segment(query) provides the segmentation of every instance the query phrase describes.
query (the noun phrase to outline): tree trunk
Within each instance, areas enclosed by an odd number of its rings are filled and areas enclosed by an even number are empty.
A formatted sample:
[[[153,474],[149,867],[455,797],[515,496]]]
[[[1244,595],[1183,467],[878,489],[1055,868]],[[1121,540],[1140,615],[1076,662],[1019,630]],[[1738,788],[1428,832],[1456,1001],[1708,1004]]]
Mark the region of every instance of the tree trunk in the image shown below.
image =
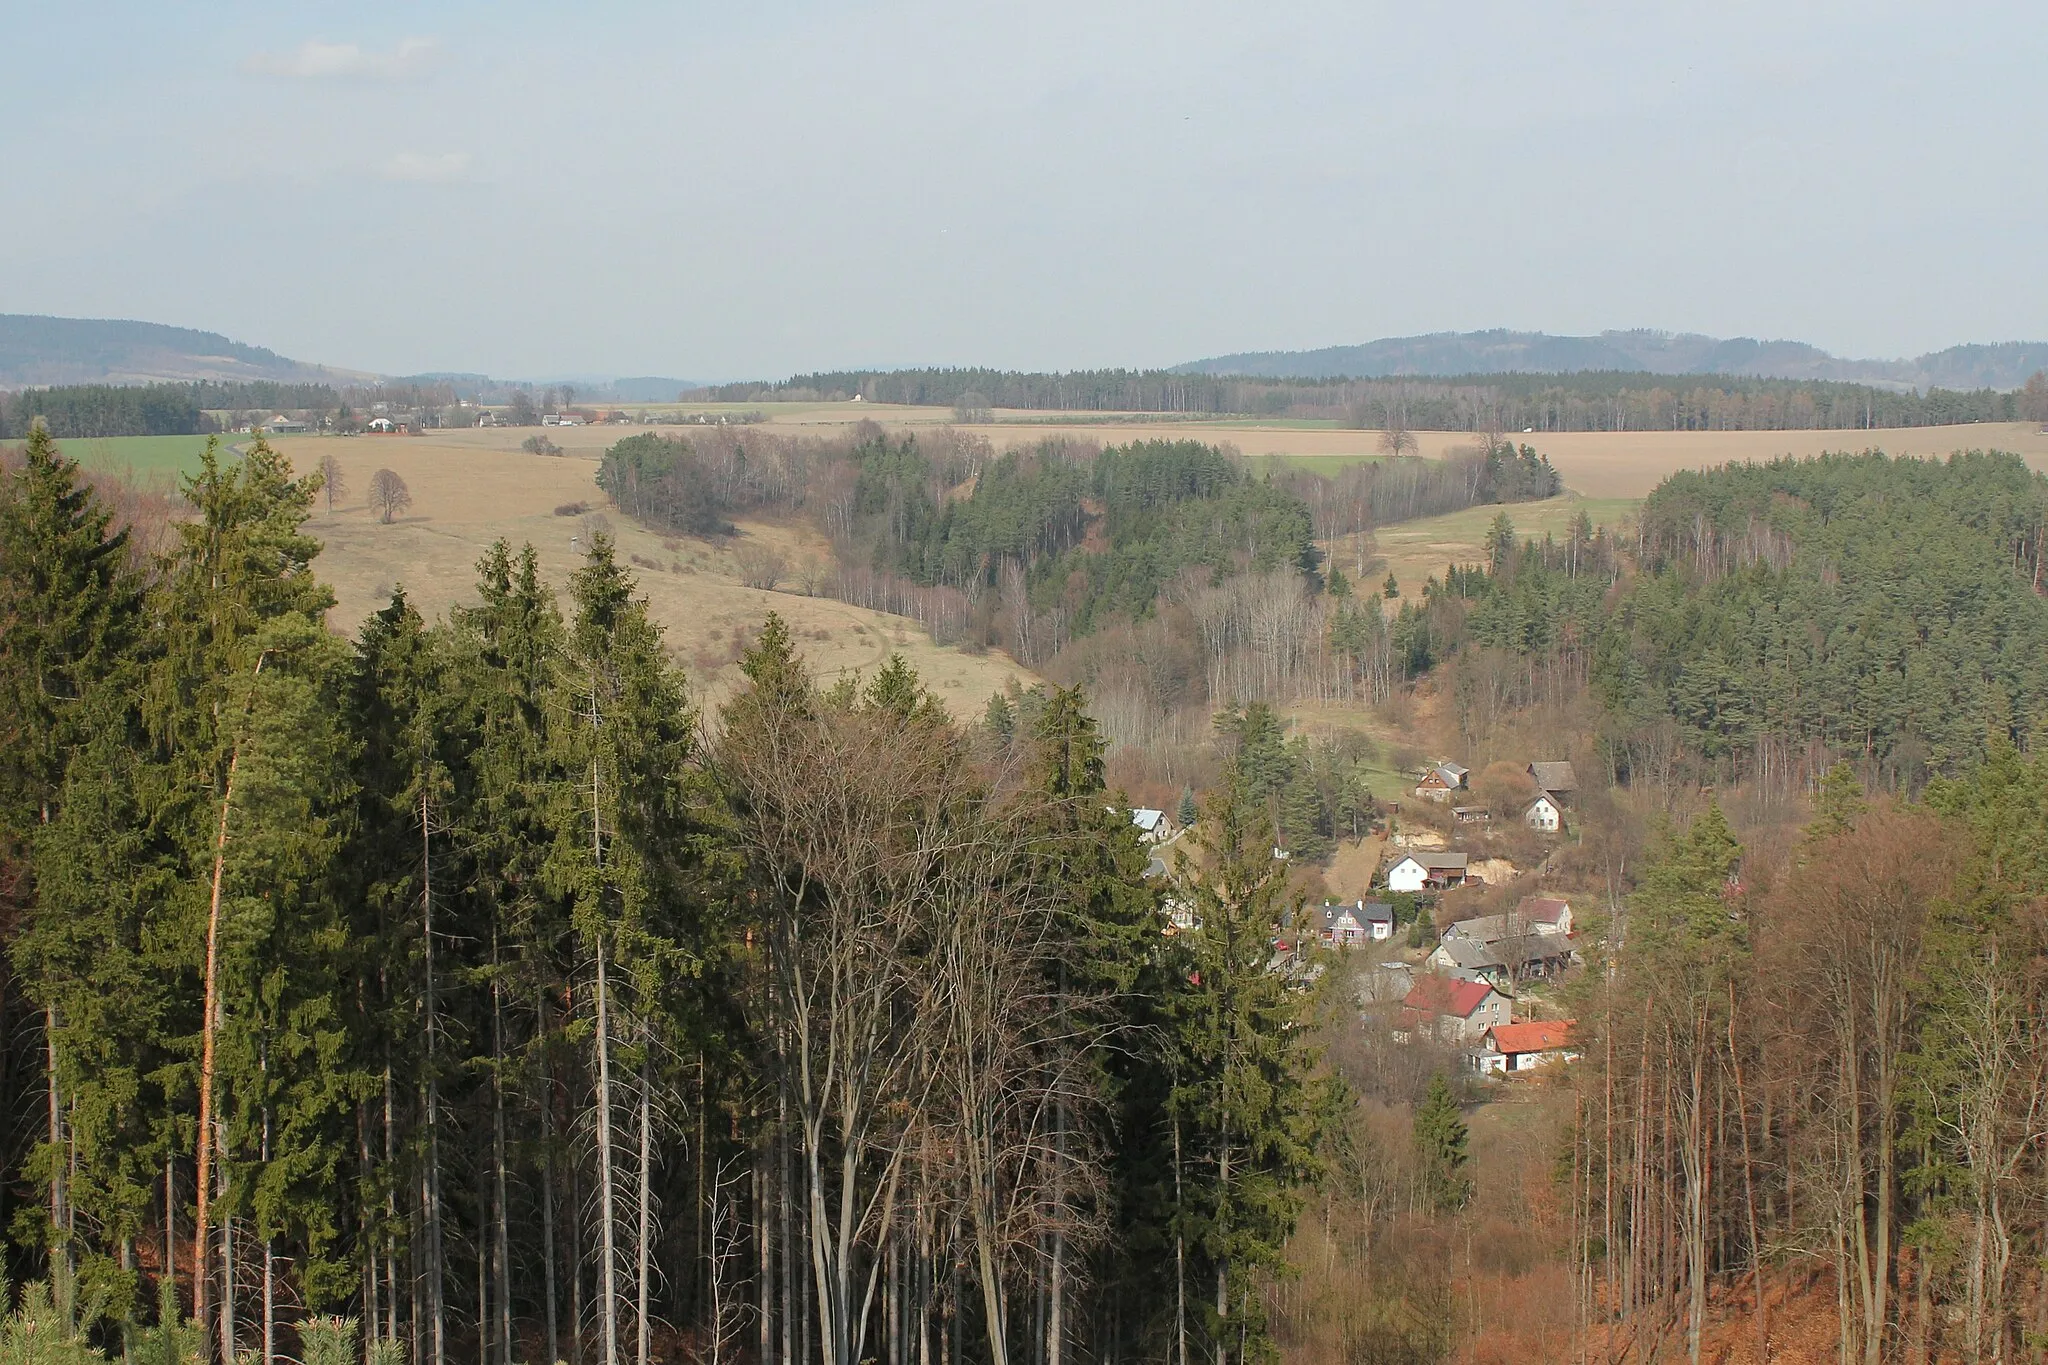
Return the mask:
[[[617,1281],[616,1179],[612,1127],[613,1102],[610,1051],[610,994],[603,935],[596,935],[595,1043],[597,1067],[596,1119],[599,1190],[601,1327],[604,1365],[619,1365],[619,1287]]]
[[[513,1355],[509,1250],[509,1219],[507,1205],[507,1150],[503,1074],[505,1047],[502,987],[494,972],[492,987],[493,1027],[493,1061],[492,1084],[493,1122],[493,1258],[496,1282],[497,1330],[500,1365],[512,1365]],[[498,949],[495,931],[493,937],[493,966],[497,966]]]
[[[424,789],[420,799],[422,937],[424,976],[425,1045],[426,1055],[424,1108],[427,1143],[426,1164],[423,1180],[423,1219],[426,1241],[427,1308],[432,1345],[431,1365],[446,1365],[446,1310],[439,1137],[438,1038],[432,879],[432,808]]]
[[[640,1031],[642,1049],[639,1108],[637,1277],[636,1325],[637,1329],[636,1365],[650,1365],[651,1341],[651,1283],[653,1237],[652,1214],[652,1042],[649,1027],[643,1018]],[[722,1323],[714,1327],[715,1332],[722,1329]]]

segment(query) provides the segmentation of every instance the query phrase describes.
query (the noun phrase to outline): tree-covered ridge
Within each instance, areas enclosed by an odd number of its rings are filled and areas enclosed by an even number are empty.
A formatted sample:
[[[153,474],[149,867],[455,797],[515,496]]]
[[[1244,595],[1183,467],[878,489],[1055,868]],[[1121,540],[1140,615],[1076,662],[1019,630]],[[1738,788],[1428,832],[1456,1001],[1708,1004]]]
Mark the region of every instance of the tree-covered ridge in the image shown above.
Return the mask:
[[[862,449],[853,503],[873,533],[873,566],[919,582],[957,587],[995,584],[1006,562],[1025,571],[1034,605],[1065,607],[1076,635],[1111,615],[1134,617],[1148,612],[1164,587],[1187,568],[1199,568],[1214,580],[1241,571],[1295,570],[1313,581],[1318,560],[1309,507],[1300,497],[1276,480],[1254,477],[1224,450],[1196,441],[1147,441],[1109,448],[1090,461],[1075,461],[1059,449],[1005,454],[983,468],[966,497],[932,493],[932,465],[912,438],[874,440]]]
[[[981,409],[989,408],[1338,418],[1356,425],[1463,431],[1593,431],[1855,429],[2008,421],[2040,416],[2048,395],[2039,376],[2025,391],[1929,388],[1925,393],[1849,382],[1602,370],[1356,378],[1280,377],[1114,369],[1060,373],[1017,372],[970,368],[812,373],[774,382],[754,381],[718,385],[700,391],[701,397],[726,402],[846,400],[858,395],[871,402]]]
[[[1637,563],[1631,569],[1618,546],[1581,528],[1564,542],[1514,543],[1511,522],[1497,521],[1489,564],[1451,569],[1423,607],[1406,609],[1393,625],[1397,655],[1414,671],[1468,646],[1561,662],[1590,682],[1608,712],[1610,753],[1620,776],[1674,749],[1715,771],[1742,774],[1813,746],[1875,760],[1907,787],[1981,757],[1987,733],[2018,740],[2048,719],[2048,599],[2043,593],[2042,548],[2048,521],[2048,483],[2012,455],[1972,452],[1941,461],[1891,458],[1874,452],[1680,473],[1656,490],[1643,508]]]

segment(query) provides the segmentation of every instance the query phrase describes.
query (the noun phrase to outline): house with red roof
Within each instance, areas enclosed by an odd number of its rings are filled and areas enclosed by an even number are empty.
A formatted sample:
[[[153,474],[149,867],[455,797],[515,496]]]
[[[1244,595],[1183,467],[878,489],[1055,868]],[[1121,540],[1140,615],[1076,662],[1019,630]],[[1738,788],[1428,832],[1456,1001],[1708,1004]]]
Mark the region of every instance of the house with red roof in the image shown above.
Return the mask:
[[[1467,1044],[1479,1042],[1489,1028],[1511,1022],[1511,1002],[1486,981],[1469,980],[1462,981],[1435,975],[1418,976],[1403,1002],[1395,1037],[1401,1041],[1419,1033],[1445,1042]]]
[[[1575,1020],[1541,1020],[1498,1024],[1484,1031],[1481,1049],[1475,1057],[1476,1068],[1482,1072],[1513,1074],[1531,1071],[1547,1063],[1572,1061],[1579,1055],[1571,1046]]]

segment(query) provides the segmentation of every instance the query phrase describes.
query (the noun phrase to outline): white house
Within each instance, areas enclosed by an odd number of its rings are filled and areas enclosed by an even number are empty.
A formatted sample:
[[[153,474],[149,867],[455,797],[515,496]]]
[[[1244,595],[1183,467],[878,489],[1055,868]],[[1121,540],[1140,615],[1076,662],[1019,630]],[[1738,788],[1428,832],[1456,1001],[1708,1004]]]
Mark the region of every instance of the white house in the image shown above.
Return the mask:
[[[1156,844],[1170,841],[1177,832],[1173,821],[1166,811],[1150,808],[1132,808],[1131,813],[1132,823],[1138,830],[1143,841]]]
[[[265,429],[271,434],[292,434],[303,433],[308,430],[308,423],[282,415],[278,415],[265,424]]]
[[[394,433],[398,428],[398,424],[388,417],[378,416],[366,424],[366,430],[373,433]]]
[[[1481,1049],[1473,1059],[1479,1071],[1507,1074],[1531,1071],[1547,1062],[1575,1060],[1579,1054],[1571,1046],[1571,1034],[1576,1021],[1567,1019],[1556,1021],[1528,1021],[1494,1025],[1484,1032]]]
[[[1557,803],[1547,792],[1537,796],[1524,812],[1523,820],[1532,829],[1546,833],[1555,833],[1561,828],[1561,812]]]
[[[1467,878],[1468,856],[1460,853],[1416,852],[1407,854],[1389,868],[1386,875],[1388,889],[1398,892],[1413,892],[1462,885]]]

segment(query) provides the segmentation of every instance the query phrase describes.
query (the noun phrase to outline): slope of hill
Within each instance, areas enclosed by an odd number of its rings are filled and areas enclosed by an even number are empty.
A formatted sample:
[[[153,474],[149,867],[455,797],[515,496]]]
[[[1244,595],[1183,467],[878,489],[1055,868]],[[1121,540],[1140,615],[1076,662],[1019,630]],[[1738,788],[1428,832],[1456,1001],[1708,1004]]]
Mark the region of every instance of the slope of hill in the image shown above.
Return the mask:
[[[1565,336],[1495,329],[1477,332],[1428,334],[1311,350],[1241,353],[1195,361],[1176,367],[1178,373],[1303,378],[1424,376],[1440,377],[1517,372],[1631,371],[1670,375],[1750,375],[1773,378],[1827,380],[1906,388],[2017,388],[2048,363],[2048,342],[1959,345],[1908,360],[1860,360],[1839,358],[1806,343],[1668,333],[1653,330],[1611,331],[1594,336]]]
[[[75,384],[271,380],[294,383],[332,383],[372,377],[301,362],[209,332],[141,321],[61,318],[36,315],[0,314],[0,390]]]

